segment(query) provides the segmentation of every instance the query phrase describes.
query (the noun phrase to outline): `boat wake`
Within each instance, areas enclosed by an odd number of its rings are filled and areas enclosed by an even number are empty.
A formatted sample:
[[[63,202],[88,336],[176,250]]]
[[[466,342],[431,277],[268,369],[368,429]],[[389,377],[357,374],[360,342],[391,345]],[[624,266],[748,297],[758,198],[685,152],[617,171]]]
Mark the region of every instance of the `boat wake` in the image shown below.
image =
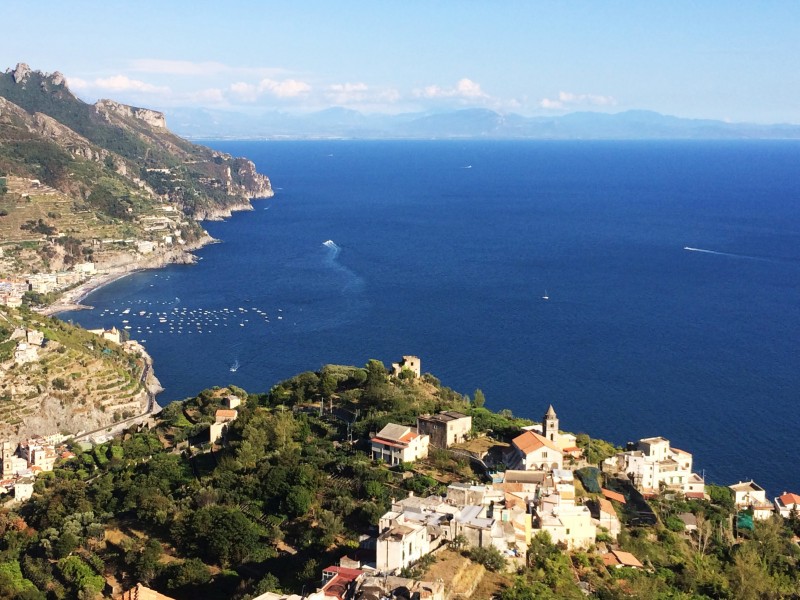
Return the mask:
[[[744,255],[733,253],[723,252],[706,249],[685,246],[683,249],[686,251],[730,257],[751,260],[770,262],[775,262],[773,259],[748,255]]]
[[[342,248],[333,241],[329,239],[322,243],[329,251],[325,261],[338,271],[345,275],[345,281],[342,289],[349,292],[360,291],[363,286],[363,282],[361,278],[345,266],[339,263],[338,258]]]
[[[341,249],[334,241],[329,239],[322,244],[331,250],[330,257],[329,255],[330,260],[335,260],[338,256],[341,250]]]

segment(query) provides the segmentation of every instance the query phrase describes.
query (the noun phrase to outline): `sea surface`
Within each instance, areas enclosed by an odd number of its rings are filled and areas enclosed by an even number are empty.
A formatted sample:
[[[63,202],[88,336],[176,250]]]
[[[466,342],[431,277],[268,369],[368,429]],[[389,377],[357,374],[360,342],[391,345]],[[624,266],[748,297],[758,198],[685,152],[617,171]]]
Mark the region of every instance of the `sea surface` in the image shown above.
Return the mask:
[[[552,402],[563,428],[619,443],[660,434],[694,455],[696,470],[722,485],[753,478],[773,495],[800,490],[800,462],[797,458],[800,371],[800,144],[793,142],[434,142],[317,141],[313,142],[210,142],[214,148],[251,158],[272,180],[276,197],[254,202],[255,210],[204,225],[221,242],[199,250],[200,263],[135,274],[99,290],[86,300],[96,309],[60,315],[84,326],[126,326],[154,357],[156,374],[166,389],[158,399],[162,405],[215,385],[235,384],[251,391],[265,391],[283,378],[330,363],[363,364],[372,357],[391,363],[407,353],[421,356],[423,369],[464,394],[482,388],[489,407],[539,420]]]

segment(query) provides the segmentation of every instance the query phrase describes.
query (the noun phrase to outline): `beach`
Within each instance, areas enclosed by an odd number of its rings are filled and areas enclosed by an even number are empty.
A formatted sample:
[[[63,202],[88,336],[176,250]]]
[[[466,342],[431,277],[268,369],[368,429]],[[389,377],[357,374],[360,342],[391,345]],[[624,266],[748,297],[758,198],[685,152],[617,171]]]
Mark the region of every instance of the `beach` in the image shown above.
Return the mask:
[[[190,253],[204,246],[219,241],[206,234],[194,243],[175,249],[141,258],[134,258],[130,262],[105,270],[99,271],[77,286],[67,290],[53,303],[38,311],[42,314],[50,316],[69,311],[91,309],[91,306],[83,304],[83,300],[91,293],[111,283],[134,273],[149,269],[157,269],[169,264],[192,264],[196,262],[196,257]]]

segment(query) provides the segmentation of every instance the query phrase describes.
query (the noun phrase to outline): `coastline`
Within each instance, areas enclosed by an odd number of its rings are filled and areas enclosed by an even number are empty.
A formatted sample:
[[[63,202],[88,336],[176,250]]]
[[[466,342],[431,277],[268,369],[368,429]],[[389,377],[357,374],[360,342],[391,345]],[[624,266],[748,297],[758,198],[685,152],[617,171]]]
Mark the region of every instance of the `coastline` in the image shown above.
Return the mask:
[[[79,285],[63,293],[56,301],[39,311],[42,315],[54,316],[67,311],[92,309],[92,307],[82,303],[86,297],[105,286],[130,275],[144,270],[161,268],[169,264],[194,264],[197,260],[192,252],[208,245],[220,242],[209,235],[206,235],[184,248],[170,250],[152,257],[133,260],[129,263],[118,267],[114,267],[104,272],[94,275]]]
[[[210,244],[221,242],[206,232],[204,236],[192,243],[180,248],[175,248],[148,257],[132,258],[131,262],[104,271],[96,274],[74,288],[67,290],[53,303],[37,311],[45,316],[55,316],[64,312],[80,310],[88,310],[94,307],[83,304],[83,300],[92,293],[107,285],[132,274],[146,270],[161,268],[169,264],[194,264],[198,259],[191,253]],[[219,209],[205,211],[197,220],[200,224],[204,221],[221,221],[231,217],[234,212],[253,211],[252,200],[270,198],[274,194],[268,194],[261,191],[260,195]]]

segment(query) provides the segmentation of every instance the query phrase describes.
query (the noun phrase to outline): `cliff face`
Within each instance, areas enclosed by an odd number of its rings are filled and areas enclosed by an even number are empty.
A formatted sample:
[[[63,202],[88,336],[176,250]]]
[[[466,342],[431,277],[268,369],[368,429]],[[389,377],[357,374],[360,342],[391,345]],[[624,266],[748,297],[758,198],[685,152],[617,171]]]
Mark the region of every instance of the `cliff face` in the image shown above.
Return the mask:
[[[166,121],[163,113],[148,109],[132,107],[109,100],[103,99],[95,103],[95,110],[100,114],[104,116],[107,120],[111,121],[110,115],[113,113],[119,116],[140,119],[149,126],[156,129],[166,129]]]
[[[0,239],[19,245],[5,248],[5,260],[0,256],[0,277],[27,272],[56,270],[89,260],[104,268],[121,263],[134,265],[152,259],[151,252],[181,260],[180,253],[204,238],[198,220],[228,217],[232,211],[251,209],[251,198],[266,198],[274,195],[268,178],[257,171],[253,162],[188,142],[168,130],[163,113],[103,99],[91,106],[72,95],[61,73],[45,74],[20,64],[0,75],[0,173],[8,193],[0,192],[0,209],[8,218],[0,219]],[[139,251],[137,243],[147,241],[149,250]]]
[[[48,74],[33,70],[22,62],[13,69],[0,74],[0,98],[4,99],[0,109],[0,174],[23,175],[29,174],[66,193],[75,191],[75,176],[83,176],[81,183],[89,196],[101,177],[111,174],[138,196],[145,192],[152,201],[173,203],[190,217],[246,204],[250,198],[270,197],[273,193],[268,178],[257,172],[252,162],[190,143],[168,131],[163,113],[148,109],[129,106],[110,100],[101,100],[91,106],[72,95],[61,73]],[[59,163],[56,157],[64,152],[73,157],[96,163],[93,172],[75,175],[76,170]],[[54,146],[42,153],[42,141]],[[62,172],[73,171],[73,182]]]

